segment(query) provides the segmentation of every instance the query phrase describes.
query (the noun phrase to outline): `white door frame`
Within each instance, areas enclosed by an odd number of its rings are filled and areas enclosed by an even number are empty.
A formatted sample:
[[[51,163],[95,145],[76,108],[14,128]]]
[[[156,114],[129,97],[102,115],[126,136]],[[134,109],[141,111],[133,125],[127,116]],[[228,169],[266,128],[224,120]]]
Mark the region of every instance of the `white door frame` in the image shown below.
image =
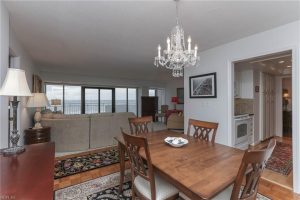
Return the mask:
[[[300,170],[295,170],[300,168],[300,126],[298,122],[300,121],[300,85],[299,52],[297,46],[291,46],[293,47],[288,47],[280,49],[276,49],[268,52],[261,52],[257,54],[254,54],[230,60],[229,59],[227,63],[228,75],[228,114],[228,139],[229,137],[228,144],[229,146],[233,146],[233,139],[232,134],[234,130],[234,122],[233,118],[234,114],[234,62],[262,56],[265,55],[292,50],[292,53],[292,102],[293,102],[292,109],[293,110],[292,117],[293,122],[292,126],[293,132],[292,130],[293,153],[293,192],[300,194]]]

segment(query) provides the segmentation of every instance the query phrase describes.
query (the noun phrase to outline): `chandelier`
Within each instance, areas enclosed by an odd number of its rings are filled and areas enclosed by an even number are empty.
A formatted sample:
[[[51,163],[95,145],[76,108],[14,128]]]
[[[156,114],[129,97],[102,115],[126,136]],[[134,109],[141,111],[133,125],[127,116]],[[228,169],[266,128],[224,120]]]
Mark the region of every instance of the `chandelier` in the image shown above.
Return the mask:
[[[187,42],[188,46],[186,50],[184,36],[184,32],[183,28],[179,25],[178,14],[178,1],[180,0],[175,0],[176,4],[176,22],[177,22],[176,26],[172,29],[170,37],[168,37],[166,41],[167,43],[167,49],[162,52],[164,54],[161,54],[161,47],[159,44],[158,49],[158,54],[155,58],[154,64],[156,67],[163,66],[167,68],[168,69],[172,69],[172,75],[175,77],[182,77],[183,75],[183,69],[186,67],[190,66],[194,66],[199,59],[201,59],[197,55],[198,48],[196,44],[194,48],[195,49],[191,49],[191,37],[188,37]]]

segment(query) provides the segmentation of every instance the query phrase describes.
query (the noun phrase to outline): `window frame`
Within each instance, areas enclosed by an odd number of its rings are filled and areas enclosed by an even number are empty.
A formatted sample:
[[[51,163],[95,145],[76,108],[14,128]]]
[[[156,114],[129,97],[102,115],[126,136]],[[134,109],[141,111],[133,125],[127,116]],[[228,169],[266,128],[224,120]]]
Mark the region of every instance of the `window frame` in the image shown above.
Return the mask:
[[[136,114],[137,116],[139,111],[138,108],[139,108],[138,93],[139,92],[137,87],[126,87],[118,86],[110,87],[98,86],[94,86],[75,84],[64,83],[50,82],[44,82],[44,89],[46,96],[47,94],[47,85],[58,85],[62,86],[63,90],[62,99],[62,104],[63,114],[68,115],[73,115],[71,114],[65,114],[65,86],[80,86],[81,88],[81,114],[85,114],[85,90],[86,88],[91,89],[98,89],[98,113],[100,113],[100,90],[103,89],[108,89],[112,90],[112,113],[116,113],[116,103],[115,92],[116,88],[126,88],[126,111],[127,113],[129,109],[128,98],[128,89],[135,89],[136,91]]]

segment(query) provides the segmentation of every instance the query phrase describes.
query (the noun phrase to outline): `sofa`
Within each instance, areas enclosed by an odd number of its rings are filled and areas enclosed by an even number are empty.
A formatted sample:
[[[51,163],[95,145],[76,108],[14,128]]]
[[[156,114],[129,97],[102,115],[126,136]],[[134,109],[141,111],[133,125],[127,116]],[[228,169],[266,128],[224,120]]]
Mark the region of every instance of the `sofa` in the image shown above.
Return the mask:
[[[41,119],[42,126],[47,126],[51,127],[51,141],[55,141],[55,146],[56,152],[62,152],[83,151],[91,149],[100,148],[115,145],[114,137],[120,134],[120,127],[122,127],[124,131],[129,133],[130,130],[128,120],[129,117],[135,117],[134,113],[127,112],[122,113],[107,113],[91,114],[69,115],[57,114],[49,113],[42,115],[42,121]]]

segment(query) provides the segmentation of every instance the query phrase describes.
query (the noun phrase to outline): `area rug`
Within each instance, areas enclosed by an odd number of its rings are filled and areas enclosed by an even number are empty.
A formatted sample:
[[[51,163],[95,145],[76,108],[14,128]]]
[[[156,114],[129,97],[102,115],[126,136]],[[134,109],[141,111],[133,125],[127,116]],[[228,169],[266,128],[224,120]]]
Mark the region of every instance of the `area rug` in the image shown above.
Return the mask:
[[[113,148],[111,149],[96,153],[93,153],[81,156],[77,156],[62,160],[57,161],[55,164],[54,179],[57,179],[71,175],[103,167],[114,164],[119,163],[119,155],[118,150],[117,148]]]
[[[130,180],[131,178],[129,169],[125,173],[125,182],[123,186],[123,193],[120,197],[118,194],[119,186],[119,172],[95,179],[76,185],[72,186],[62,189],[55,191],[55,200],[132,200],[131,195],[131,184]],[[260,194],[257,195],[257,200],[272,200]],[[185,200],[180,197],[176,200]]]
[[[287,176],[292,170],[292,164],[293,166],[292,159],[292,145],[280,142],[277,142],[274,150],[270,158],[267,163],[266,168],[273,171]]]

